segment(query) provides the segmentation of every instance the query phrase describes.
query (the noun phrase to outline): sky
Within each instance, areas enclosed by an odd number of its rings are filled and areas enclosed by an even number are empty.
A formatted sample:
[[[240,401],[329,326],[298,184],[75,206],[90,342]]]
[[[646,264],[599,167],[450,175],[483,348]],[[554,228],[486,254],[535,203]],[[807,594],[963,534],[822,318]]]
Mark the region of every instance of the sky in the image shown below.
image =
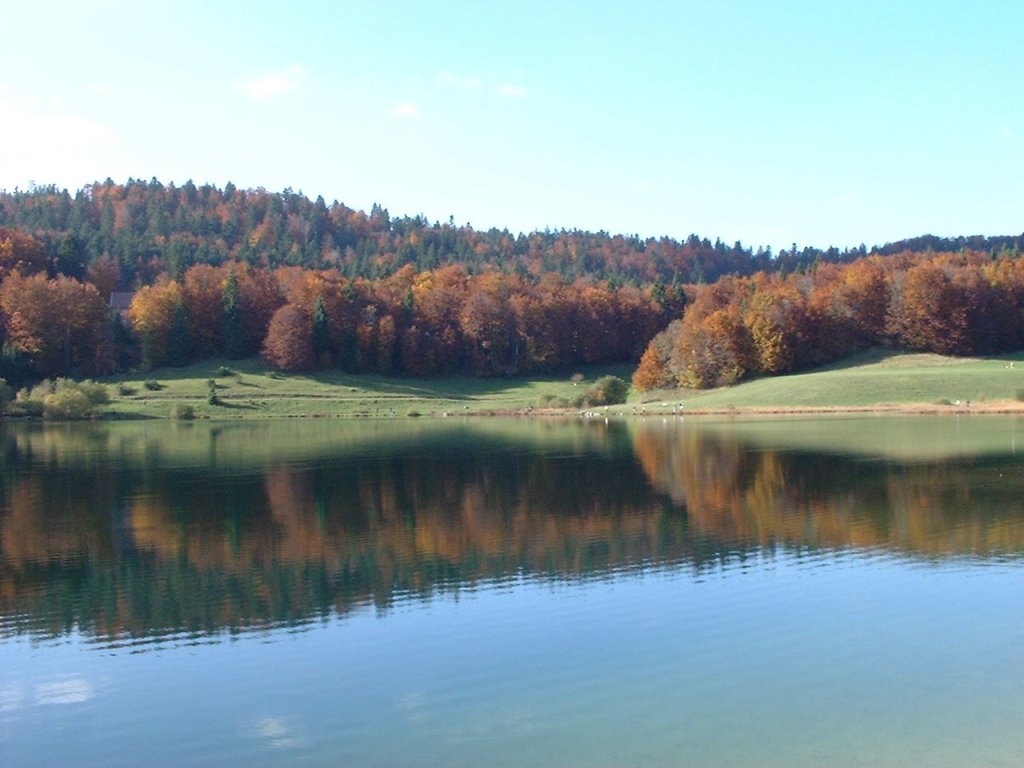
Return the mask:
[[[878,245],[926,233],[942,236],[1020,234],[1024,229],[1024,60],[1020,52],[1024,2],[991,0],[637,1],[515,0],[308,2],[112,0],[0,1],[0,189],[52,184],[74,191],[94,181],[140,179],[295,191],[365,210],[378,202],[393,214],[524,232],[551,228],[682,238],[692,235],[755,247]]]

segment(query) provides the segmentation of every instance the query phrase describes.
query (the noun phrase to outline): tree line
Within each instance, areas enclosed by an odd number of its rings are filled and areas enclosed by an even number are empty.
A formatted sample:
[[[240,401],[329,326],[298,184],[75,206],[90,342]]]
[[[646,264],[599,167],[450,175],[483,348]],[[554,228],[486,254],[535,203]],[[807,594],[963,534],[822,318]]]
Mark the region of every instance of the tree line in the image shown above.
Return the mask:
[[[456,263],[475,273],[491,271],[535,277],[554,272],[569,282],[581,277],[644,285],[656,282],[710,283],[728,274],[748,275],[761,271],[805,269],[818,260],[846,263],[869,253],[864,246],[844,250],[790,247],[777,252],[693,236],[681,239],[570,230],[512,233],[505,229],[480,230],[453,222],[430,222],[423,216],[392,217],[387,209],[375,204],[368,213],[287,189],[280,193],[187,183],[180,186],[132,179],[119,185],[108,179],[71,192],[48,185],[24,191],[0,192],[0,226],[18,229],[39,239],[50,262],[50,273],[83,279],[98,262],[115,275],[120,290],[151,282],[164,271],[177,278],[191,265],[236,261],[272,269],[285,264],[315,269],[337,269],[345,278],[384,278],[409,263],[421,272]],[[945,245],[926,238],[907,246],[912,250],[935,250],[1021,248],[1024,238],[996,238]]]
[[[133,293],[126,313],[111,315],[107,299],[117,282],[103,264],[93,265],[83,280],[61,274],[49,276],[44,246],[33,238],[13,230],[0,230],[0,314],[3,336],[0,375],[13,383],[54,376],[97,376],[130,369],[179,366],[210,357],[242,358],[260,354],[276,369],[298,371],[338,367],[348,371],[420,376],[455,373],[488,376],[560,371],[576,365],[635,361],[653,335],[681,310],[686,296],[681,285],[652,284],[644,288],[580,278],[570,282],[555,273],[534,279],[514,273],[488,272],[473,274],[458,264],[419,272],[409,264],[382,278],[347,278],[336,269],[311,270],[296,266],[258,267],[242,262],[191,265],[177,277],[165,272]]]
[[[1017,262],[1024,237],[942,239],[926,236],[877,249],[784,249],[777,253],[693,237],[681,240],[573,231],[519,233],[426,221],[422,216],[395,218],[376,205],[367,213],[286,190],[282,193],[131,180],[125,184],[95,183],[72,193],[51,186],[0,194],[0,376],[15,384],[52,376],[91,376],[220,356],[232,358],[261,354],[274,366],[293,371],[337,366],[346,370],[411,375],[454,373],[497,375],[558,371],[581,364],[635,361],[647,349],[635,382],[639,388],[724,385],[752,375],[780,373],[836,359],[862,347],[877,344],[961,354],[1016,349],[1019,320],[1006,306],[1021,306],[1014,288],[997,271]],[[133,295],[130,311],[110,317],[109,298],[117,291]],[[914,293],[920,290],[954,310],[929,314]],[[932,266],[930,287],[917,287],[925,261]]]
[[[759,273],[749,277],[726,277],[711,285],[691,286],[692,300],[685,313],[655,337],[645,351],[632,381],[641,390],[679,386],[701,388],[727,385],[752,376],[785,373],[838,360],[866,347],[881,346],[951,355],[999,354],[1024,348],[1024,261],[1007,251],[998,256],[982,251],[963,250],[956,252],[914,254],[908,251],[889,256],[875,254],[848,264],[821,264],[801,274]]]

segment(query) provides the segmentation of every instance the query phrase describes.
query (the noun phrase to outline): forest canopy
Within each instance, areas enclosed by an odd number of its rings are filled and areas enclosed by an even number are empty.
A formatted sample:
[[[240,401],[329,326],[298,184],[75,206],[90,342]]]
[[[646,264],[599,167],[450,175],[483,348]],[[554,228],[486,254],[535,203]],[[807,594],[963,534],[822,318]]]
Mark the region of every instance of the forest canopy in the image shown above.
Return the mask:
[[[749,376],[779,373],[836,359],[864,346],[881,345],[958,354],[1010,351],[1024,344],[1021,317],[1024,300],[1018,256],[1024,237],[941,239],[929,236],[877,248],[756,250],[693,236],[683,239],[562,230],[515,234],[411,217],[394,217],[377,204],[368,213],[294,193],[153,181],[96,182],[73,193],[50,186],[0,193],[0,376],[16,384],[50,376],[92,376],[221,356],[235,358],[261,354],[272,366],[290,371],[328,368],[419,376],[449,373],[495,376],[566,370],[582,364],[641,361],[634,382],[638,388],[725,385]],[[110,309],[117,295],[125,309]]]

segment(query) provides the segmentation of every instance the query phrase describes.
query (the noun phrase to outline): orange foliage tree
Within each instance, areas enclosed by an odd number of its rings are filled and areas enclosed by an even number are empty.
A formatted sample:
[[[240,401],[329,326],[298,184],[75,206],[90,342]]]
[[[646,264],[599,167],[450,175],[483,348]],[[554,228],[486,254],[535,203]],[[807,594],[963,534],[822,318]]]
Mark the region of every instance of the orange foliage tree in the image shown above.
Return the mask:
[[[289,303],[279,308],[272,316],[262,351],[263,358],[272,366],[281,370],[298,371],[314,368],[315,360],[312,339],[312,320],[309,314],[299,306]]]
[[[134,293],[127,315],[129,321],[133,329],[142,341],[144,366],[149,368],[161,365],[167,361],[168,343],[175,314],[182,302],[182,294],[181,287],[177,282],[165,279],[151,286],[146,286]]]
[[[29,359],[32,369],[40,376],[68,375],[76,372],[82,375],[95,375],[110,372],[109,308],[93,285],[63,276],[48,280],[45,274],[26,276],[16,272],[7,277],[0,289],[0,308],[4,312],[6,336]]]

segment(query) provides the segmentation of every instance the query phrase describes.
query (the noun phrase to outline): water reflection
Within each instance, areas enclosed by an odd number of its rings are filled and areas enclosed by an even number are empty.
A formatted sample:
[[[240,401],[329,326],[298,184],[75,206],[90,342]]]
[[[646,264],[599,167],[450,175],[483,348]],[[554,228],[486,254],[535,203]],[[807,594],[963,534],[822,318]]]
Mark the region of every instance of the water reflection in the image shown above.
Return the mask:
[[[716,424],[476,423],[460,425],[301,424],[224,426],[126,425],[48,428],[18,425],[3,428],[3,481],[0,487],[0,637],[26,633],[50,638],[81,630],[104,643],[129,646],[136,642],[201,642],[205,635],[276,626],[297,627],[368,605],[384,611],[396,601],[524,579],[586,580],[642,569],[685,569],[697,574],[779,548],[815,552],[874,547],[921,559],[1018,557],[1024,551],[1023,472],[1014,454],[996,451],[905,462],[823,448],[801,449],[789,425],[784,446],[774,446],[763,430]],[[807,432],[820,439],[820,424]]]

